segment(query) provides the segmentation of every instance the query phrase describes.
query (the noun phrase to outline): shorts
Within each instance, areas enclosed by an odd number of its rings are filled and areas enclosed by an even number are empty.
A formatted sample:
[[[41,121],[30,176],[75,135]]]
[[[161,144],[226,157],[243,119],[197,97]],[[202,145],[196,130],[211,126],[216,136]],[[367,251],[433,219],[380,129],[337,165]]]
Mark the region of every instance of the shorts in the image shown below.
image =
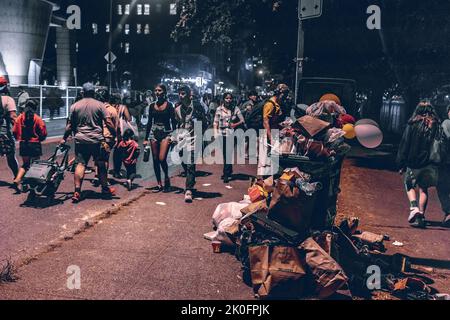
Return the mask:
[[[5,135],[0,135],[0,156],[4,156],[13,155],[15,154],[15,143],[14,139],[9,137]]]
[[[156,140],[156,141],[160,142],[170,136],[170,132],[163,130],[156,129],[152,131],[152,140]]]
[[[109,152],[102,146],[102,142],[97,144],[75,144],[75,148],[76,162],[84,165],[88,165],[87,164],[92,157],[95,163],[104,161],[105,162],[109,160]]]
[[[438,174],[438,167],[434,165],[429,165],[423,168],[415,169],[407,168],[407,169],[404,175],[404,181],[405,187],[407,191],[411,190],[418,186],[421,188],[427,188],[437,186]]]
[[[42,147],[41,143],[37,142],[29,142],[21,141],[20,144],[19,152],[20,156],[25,157],[37,158],[41,156],[42,156]]]

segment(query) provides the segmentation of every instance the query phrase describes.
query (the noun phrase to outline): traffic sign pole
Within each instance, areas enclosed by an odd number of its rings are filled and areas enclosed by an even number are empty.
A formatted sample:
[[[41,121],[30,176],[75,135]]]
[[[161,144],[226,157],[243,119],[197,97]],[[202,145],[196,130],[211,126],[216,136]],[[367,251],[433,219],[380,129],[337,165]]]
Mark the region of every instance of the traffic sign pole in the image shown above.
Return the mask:
[[[295,93],[295,107],[298,103],[299,89],[300,82],[303,76],[304,58],[304,37],[303,20],[307,19],[320,17],[322,14],[322,8],[323,0],[298,0],[298,17],[299,21],[298,28],[298,40],[297,47],[296,68]]]
[[[113,30],[112,26],[113,8],[113,0],[110,0],[110,11],[109,24],[110,22],[109,29],[109,36],[108,45],[109,49],[108,52],[109,58],[111,57],[112,49],[112,42]],[[110,70],[108,72],[109,83],[108,88],[109,94],[111,97],[112,91],[112,72],[111,67]],[[113,62],[108,61],[109,64]]]

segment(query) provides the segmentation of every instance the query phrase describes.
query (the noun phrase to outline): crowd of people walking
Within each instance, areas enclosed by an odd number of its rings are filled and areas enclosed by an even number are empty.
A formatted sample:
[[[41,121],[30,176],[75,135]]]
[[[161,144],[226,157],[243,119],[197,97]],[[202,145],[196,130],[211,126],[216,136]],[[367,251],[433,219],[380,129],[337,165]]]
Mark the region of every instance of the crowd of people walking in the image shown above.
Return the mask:
[[[184,138],[188,146],[179,150],[186,182],[184,188],[184,198],[187,203],[193,202],[196,182],[196,139],[200,139],[193,131],[199,123],[203,133],[208,127],[214,131],[214,139],[219,143],[223,162],[223,181],[228,184],[233,178],[233,160],[234,142],[231,146],[226,142],[236,129],[264,129],[266,134],[258,136],[258,147],[274,145],[272,129],[280,129],[280,123],[290,116],[289,102],[290,90],[286,84],[279,84],[270,97],[261,100],[256,91],[250,91],[245,99],[226,92],[220,98],[206,95],[197,100],[189,86],[178,87],[178,102],[169,101],[167,86],[159,83],[154,89],[152,99],[146,99],[145,115],[146,120],[144,141],[142,145],[147,155],[151,153],[156,183],[153,192],[170,192],[172,188],[169,172],[168,156],[174,145],[180,141],[175,132],[180,129],[188,133]],[[111,157],[113,178],[126,180],[126,188],[131,191],[137,175],[138,159],[141,153],[138,127],[133,124],[132,117],[120,94],[111,94],[106,90],[96,90],[92,83],[83,84],[82,95],[71,107],[61,144],[66,144],[72,137],[75,145],[73,203],[83,200],[82,186],[88,162],[92,159],[95,164],[95,181],[101,188],[101,196],[112,198],[117,191],[109,184],[108,175]],[[431,103],[421,102],[408,123],[399,147],[397,163],[402,174],[410,207],[408,221],[413,226],[423,228],[428,199],[428,188],[436,186],[445,216],[443,225],[450,227],[450,105],[447,111],[449,119],[440,119]],[[0,76],[0,156],[5,156],[13,177],[13,185],[17,192],[21,192],[21,182],[32,162],[42,156],[42,142],[48,137],[45,123],[37,114],[38,103],[32,99],[21,100],[19,115],[14,99],[8,95],[8,81]],[[267,158],[259,152],[257,176],[263,177],[267,175]],[[23,160],[20,168],[15,155],[15,141],[19,141],[19,153]],[[126,170],[126,176],[122,176],[122,165]]]

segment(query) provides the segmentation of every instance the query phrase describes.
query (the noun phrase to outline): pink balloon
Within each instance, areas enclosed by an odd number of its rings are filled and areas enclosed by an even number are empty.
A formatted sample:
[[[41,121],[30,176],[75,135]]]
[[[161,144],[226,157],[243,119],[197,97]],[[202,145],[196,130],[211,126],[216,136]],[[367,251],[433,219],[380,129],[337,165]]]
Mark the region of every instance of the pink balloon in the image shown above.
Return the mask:
[[[358,121],[357,121],[355,125],[355,126],[362,125],[366,125],[368,124],[373,125],[379,128],[379,127],[378,123],[371,119],[362,119]]]
[[[381,145],[381,144],[383,140],[383,133],[378,127],[371,124],[360,124],[355,127],[356,136],[361,145],[362,145],[367,148],[372,148],[370,149],[376,148]]]

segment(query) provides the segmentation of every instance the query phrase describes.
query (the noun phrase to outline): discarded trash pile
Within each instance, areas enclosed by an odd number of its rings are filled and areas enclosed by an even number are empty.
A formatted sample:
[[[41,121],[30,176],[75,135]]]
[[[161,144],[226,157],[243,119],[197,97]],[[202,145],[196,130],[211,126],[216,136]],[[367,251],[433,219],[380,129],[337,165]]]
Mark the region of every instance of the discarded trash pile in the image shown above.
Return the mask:
[[[284,138],[291,138],[281,144],[280,165],[286,169],[269,179],[253,181],[243,201],[220,204],[213,214],[214,231],[204,235],[212,242],[214,252],[232,251],[243,266],[244,281],[252,285],[256,296],[261,299],[336,298],[351,299],[355,296],[370,298],[372,289],[383,290],[401,298],[418,299],[431,299],[431,291],[422,280],[405,276],[408,263],[407,257],[396,255],[390,257],[383,254],[385,248],[383,242],[390,237],[358,231],[359,219],[355,218],[344,220],[338,226],[334,224],[341,166],[348,148],[343,139],[343,130],[329,127],[326,122],[307,116],[297,120],[298,125],[285,123]],[[319,122],[321,130],[317,130]]]

